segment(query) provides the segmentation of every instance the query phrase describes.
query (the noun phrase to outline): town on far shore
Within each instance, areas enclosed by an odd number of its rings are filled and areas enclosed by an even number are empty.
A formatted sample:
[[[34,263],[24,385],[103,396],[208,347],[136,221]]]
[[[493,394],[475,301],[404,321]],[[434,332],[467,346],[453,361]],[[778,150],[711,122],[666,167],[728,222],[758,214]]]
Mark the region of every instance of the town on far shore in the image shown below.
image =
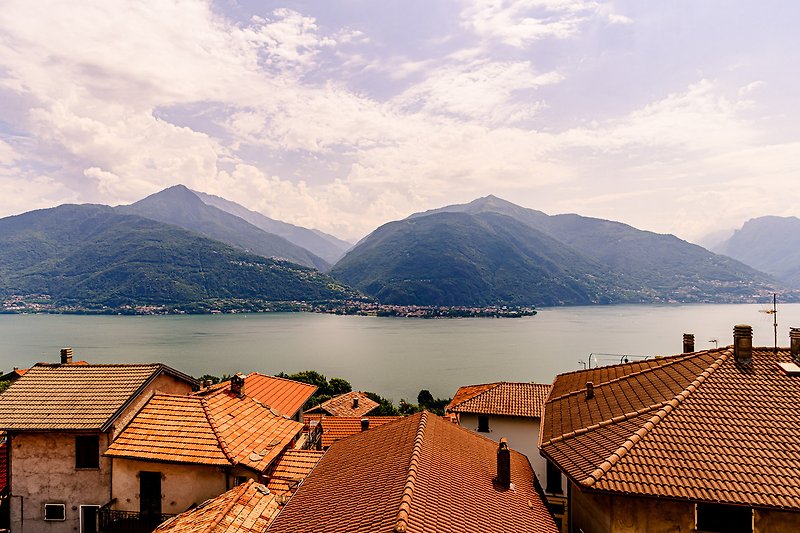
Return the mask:
[[[273,376],[257,372],[196,378],[164,364],[93,364],[66,347],[51,361],[14,369],[0,377],[7,387],[0,395],[0,528],[16,533],[379,532],[675,532],[800,532],[800,409],[800,328],[789,328],[788,347],[753,345],[753,327],[733,324],[730,344],[697,351],[693,333],[683,334],[683,352],[558,374],[550,383],[511,381],[462,384],[449,399],[438,399],[421,390],[417,404],[395,405],[374,393],[352,389],[349,382],[310,371]]]

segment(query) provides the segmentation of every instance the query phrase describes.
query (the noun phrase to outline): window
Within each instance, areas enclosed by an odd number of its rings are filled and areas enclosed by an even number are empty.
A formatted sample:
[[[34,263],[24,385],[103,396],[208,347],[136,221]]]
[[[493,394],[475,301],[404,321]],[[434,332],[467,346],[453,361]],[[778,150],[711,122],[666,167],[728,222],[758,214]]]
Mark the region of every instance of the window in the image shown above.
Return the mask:
[[[477,432],[490,432],[489,425],[489,419],[488,415],[478,415],[478,425]]]
[[[235,486],[238,486],[247,483],[247,482],[249,478],[245,476],[235,476],[234,483]]]
[[[94,469],[99,468],[99,435],[91,435],[89,436],[76,436],[76,468]]]
[[[55,521],[65,521],[65,504],[57,504],[51,503],[44,505],[44,520]]]
[[[745,533],[752,533],[753,529],[753,512],[751,508],[737,506],[717,504],[697,504],[696,509],[696,530],[706,532]]]
[[[549,460],[547,461],[546,480],[546,492],[556,494],[563,494],[562,478],[560,470]]]

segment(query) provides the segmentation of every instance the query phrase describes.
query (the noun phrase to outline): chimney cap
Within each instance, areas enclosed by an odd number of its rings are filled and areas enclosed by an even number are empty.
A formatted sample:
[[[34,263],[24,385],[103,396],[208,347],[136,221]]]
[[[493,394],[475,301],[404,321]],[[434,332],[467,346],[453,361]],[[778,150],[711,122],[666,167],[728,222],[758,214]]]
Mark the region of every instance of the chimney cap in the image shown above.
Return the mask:
[[[587,381],[586,384],[586,400],[589,400],[594,398],[594,385],[592,381]]]

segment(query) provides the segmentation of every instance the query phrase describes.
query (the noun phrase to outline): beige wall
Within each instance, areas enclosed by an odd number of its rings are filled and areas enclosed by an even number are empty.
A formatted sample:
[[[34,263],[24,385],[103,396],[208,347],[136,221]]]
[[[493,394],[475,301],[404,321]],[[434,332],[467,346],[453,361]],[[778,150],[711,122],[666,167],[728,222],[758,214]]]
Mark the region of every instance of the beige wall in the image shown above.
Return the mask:
[[[162,514],[176,514],[186,510],[192,505],[220,495],[227,490],[227,479],[225,470],[221,467],[164,463],[118,458],[113,458],[113,477],[112,494],[116,501],[113,508],[117,510],[139,512],[139,471],[160,472],[162,475]]]
[[[636,533],[640,532],[659,533],[693,532],[695,527],[695,504],[688,501],[678,501],[654,498],[641,498],[585,492],[579,490],[573,485],[571,490],[572,531],[588,533]],[[775,510],[756,510],[754,512],[754,533],[781,532],[787,533],[800,531],[800,513]]]
[[[165,374],[161,374],[154,379],[119,416],[115,421],[112,427],[112,437],[114,440],[130,421],[136,413],[138,413],[155,392],[184,395],[190,393],[192,389],[191,385],[170,375]]]
[[[459,423],[463,427],[493,440],[499,442],[500,438],[506,438],[511,448],[526,455],[543,489],[546,489],[546,459],[540,455],[538,448],[540,422],[539,418],[533,418],[491,415],[489,417],[489,433],[481,433],[477,432],[478,418],[476,414],[461,413],[459,417]],[[562,475],[562,486],[566,495],[566,477]]]
[[[52,433],[21,433],[12,435],[10,443],[11,457],[11,528],[14,533],[73,533],[79,531],[79,519],[80,505],[103,505],[110,500],[111,463],[109,459],[101,456],[99,460],[100,469],[75,469],[75,433]],[[65,503],[65,521],[44,521],[44,503]],[[100,434],[100,454],[108,448],[108,434]]]

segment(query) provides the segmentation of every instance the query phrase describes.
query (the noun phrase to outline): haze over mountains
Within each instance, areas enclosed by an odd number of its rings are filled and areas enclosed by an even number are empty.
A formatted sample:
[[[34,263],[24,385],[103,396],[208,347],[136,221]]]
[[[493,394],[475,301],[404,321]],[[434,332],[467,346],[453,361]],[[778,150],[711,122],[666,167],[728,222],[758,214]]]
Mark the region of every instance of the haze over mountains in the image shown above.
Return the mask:
[[[330,235],[271,219],[233,202],[176,185],[127,206],[67,205],[0,219],[0,297],[15,294],[47,294],[59,302],[80,305],[195,304],[216,299],[279,301],[307,301],[358,299],[361,292],[389,304],[465,306],[507,305],[531,306],[671,302],[739,302],[763,300],[774,291],[782,292],[784,301],[797,298],[797,291],[787,291],[776,279],[738,261],[671,236],[639,230],[625,224],[572,214],[550,215],[490,196],[465,204],[447,206],[385,224],[367,236],[334,265],[329,276],[321,274],[351,245]],[[769,251],[778,248],[778,241],[768,239],[779,227],[796,236],[800,235],[800,220],[771,218],[749,222],[726,243],[726,252],[770,273],[792,287],[800,286],[800,269],[795,268],[797,251],[770,258]],[[799,239],[782,236],[780,242],[798,251]]]
[[[386,224],[364,239],[330,271],[333,276],[387,302],[408,303],[479,305],[488,300],[510,304],[541,305],[654,302],[751,301],[778,288],[779,284],[764,274],[735,260],[715,254],[673,236],[643,231],[621,223],[569,214],[550,216],[538,211],[521,207],[493,196],[489,196],[466,204],[450,206],[413,215],[405,220]]]
[[[800,287],[800,219],[793,217],[766,216],[749,220],[729,238],[714,248],[716,252],[727,255],[769,274],[792,287]]]

